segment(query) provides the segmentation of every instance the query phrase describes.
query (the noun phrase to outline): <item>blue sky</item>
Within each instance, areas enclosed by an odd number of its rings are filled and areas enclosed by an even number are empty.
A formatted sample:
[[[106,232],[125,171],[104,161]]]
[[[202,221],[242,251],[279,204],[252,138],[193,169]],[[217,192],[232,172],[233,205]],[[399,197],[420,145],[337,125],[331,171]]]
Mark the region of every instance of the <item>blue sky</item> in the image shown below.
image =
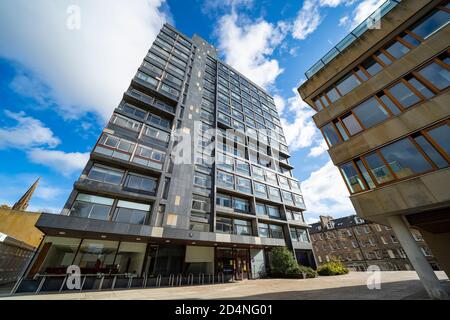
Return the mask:
[[[88,154],[113,110],[117,106],[133,75],[163,23],[168,22],[190,37],[196,33],[218,48],[222,59],[265,88],[275,97],[292,155],[291,162],[295,167],[294,175],[302,181],[302,187],[308,209],[307,220],[312,221],[322,214],[341,216],[354,213],[347,191],[339,174],[331,163],[322,137],[310,119],[314,112],[300,100],[294,89],[305,80],[304,72],[360,22],[377,8],[384,0],[307,0],[303,1],[209,0],[176,1],[146,0],[123,1],[119,0],[38,0],[3,0],[0,4],[0,121],[0,203],[13,204],[37,177],[41,176],[41,183],[31,203],[30,210],[60,211],[88,158]]]

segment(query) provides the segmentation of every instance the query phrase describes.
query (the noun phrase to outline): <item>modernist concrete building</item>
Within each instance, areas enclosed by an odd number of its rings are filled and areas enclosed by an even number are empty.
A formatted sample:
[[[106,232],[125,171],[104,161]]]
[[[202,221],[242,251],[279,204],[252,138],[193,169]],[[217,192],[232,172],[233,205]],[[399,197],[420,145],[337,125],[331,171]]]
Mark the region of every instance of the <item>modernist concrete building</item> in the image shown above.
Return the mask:
[[[168,25],[164,25],[103,132],[94,146],[89,160],[60,215],[43,214],[36,225],[46,236],[28,275],[43,274],[65,274],[68,265],[79,265],[83,274],[117,274],[121,277],[133,277],[133,285],[142,285],[146,278],[183,274],[224,274],[238,278],[258,277],[269,268],[270,248],[288,246],[301,264],[314,266],[315,262],[303,213],[305,208],[299,182],[292,175],[288,149],[273,98],[237,71],[217,59],[216,49],[198,36],[189,38]]]
[[[405,252],[394,233],[391,227],[370,222],[355,215],[333,219],[331,216],[320,216],[320,221],[311,225],[310,236],[316,258],[319,265],[335,259],[339,260],[351,270],[356,271],[365,271],[371,266],[377,266],[382,271],[412,270],[412,266]],[[434,270],[439,270],[438,263],[418,230],[411,229],[412,235],[424,255]]]
[[[335,165],[339,168],[351,194],[351,200],[359,217],[381,224],[391,226],[430,295],[437,297],[444,295],[437,279],[409,231],[410,227],[419,229],[443,269],[450,276],[450,190],[449,186],[450,176],[450,100],[448,88],[450,83],[449,60],[450,28],[450,6],[448,1],[417,0],[411,1],[397,1],[389,0],[326,55],[306,73],[308,80],[298,88],[301,97],[318,112],[313,117],[316,124],[321,130],[329,146],[329,153]]]

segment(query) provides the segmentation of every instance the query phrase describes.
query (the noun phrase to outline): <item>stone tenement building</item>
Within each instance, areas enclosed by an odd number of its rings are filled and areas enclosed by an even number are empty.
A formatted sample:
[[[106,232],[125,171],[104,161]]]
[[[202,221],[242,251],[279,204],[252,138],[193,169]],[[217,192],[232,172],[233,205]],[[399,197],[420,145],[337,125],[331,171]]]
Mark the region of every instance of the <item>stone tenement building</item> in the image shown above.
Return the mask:
[[[412,265],[394,233],[390,227],[367,221],[353,215],[336,219],[330,217],[320,216],[320,222],[311,225],[310,234],[313,248],[318,264],[321,264],[336,258],[342,262],[350,269],[357,271],[365,271],[369,265],[376,265],[383,271],[408,270],[412,270]],[[428,261],[434,270],[438,270],[439,267],[431,251],[417,230],[411,228],[411,232],[421,251]]]
[[[358,216],[392,228],[431,298],[446,299],[447,294],[411,234],[410,227],[418,229],[432,250],[441,268],[450,276],[450,187],[450,93],[448,89],[450,85],[450,8],[449,1],[433,0],[414,0],[408,1],[386,0],[367,20],[363,22],[327,53],[306,73],[308,79],[298,89],[301,96],[317,113],[312,118],[322,132],[329,147],[329,154],[333,162],[339,169],[351,195],[351,200]]]

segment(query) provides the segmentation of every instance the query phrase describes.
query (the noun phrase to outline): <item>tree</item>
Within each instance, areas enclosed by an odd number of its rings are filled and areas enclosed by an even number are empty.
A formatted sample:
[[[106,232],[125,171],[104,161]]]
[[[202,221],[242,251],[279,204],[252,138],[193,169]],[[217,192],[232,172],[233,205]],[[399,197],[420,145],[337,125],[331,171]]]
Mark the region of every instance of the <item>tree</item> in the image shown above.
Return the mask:
[[[292,252],[285,247],[277,247],[271,250],[271,272],[274,274],[279,274],[283,275],[288,273],[289,271],[298,267],[298,265],[294,257]]]

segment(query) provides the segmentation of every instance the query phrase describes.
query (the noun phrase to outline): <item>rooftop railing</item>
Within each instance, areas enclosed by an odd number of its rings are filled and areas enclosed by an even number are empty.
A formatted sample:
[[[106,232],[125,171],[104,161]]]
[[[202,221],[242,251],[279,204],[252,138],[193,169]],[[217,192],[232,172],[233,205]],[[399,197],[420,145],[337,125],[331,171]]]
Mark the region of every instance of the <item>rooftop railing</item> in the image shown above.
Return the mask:
[[[305,76],[309,79],[320,70],[323,68],[339,55],[345,49],[349,46],[368,30],[374,28],[384,15],[385,15],[389,12],[401,2],[401,0],[387,0],[373,13],[361,23],[334,47],[327,53],[317,62],[308,70],[306,71]]]

